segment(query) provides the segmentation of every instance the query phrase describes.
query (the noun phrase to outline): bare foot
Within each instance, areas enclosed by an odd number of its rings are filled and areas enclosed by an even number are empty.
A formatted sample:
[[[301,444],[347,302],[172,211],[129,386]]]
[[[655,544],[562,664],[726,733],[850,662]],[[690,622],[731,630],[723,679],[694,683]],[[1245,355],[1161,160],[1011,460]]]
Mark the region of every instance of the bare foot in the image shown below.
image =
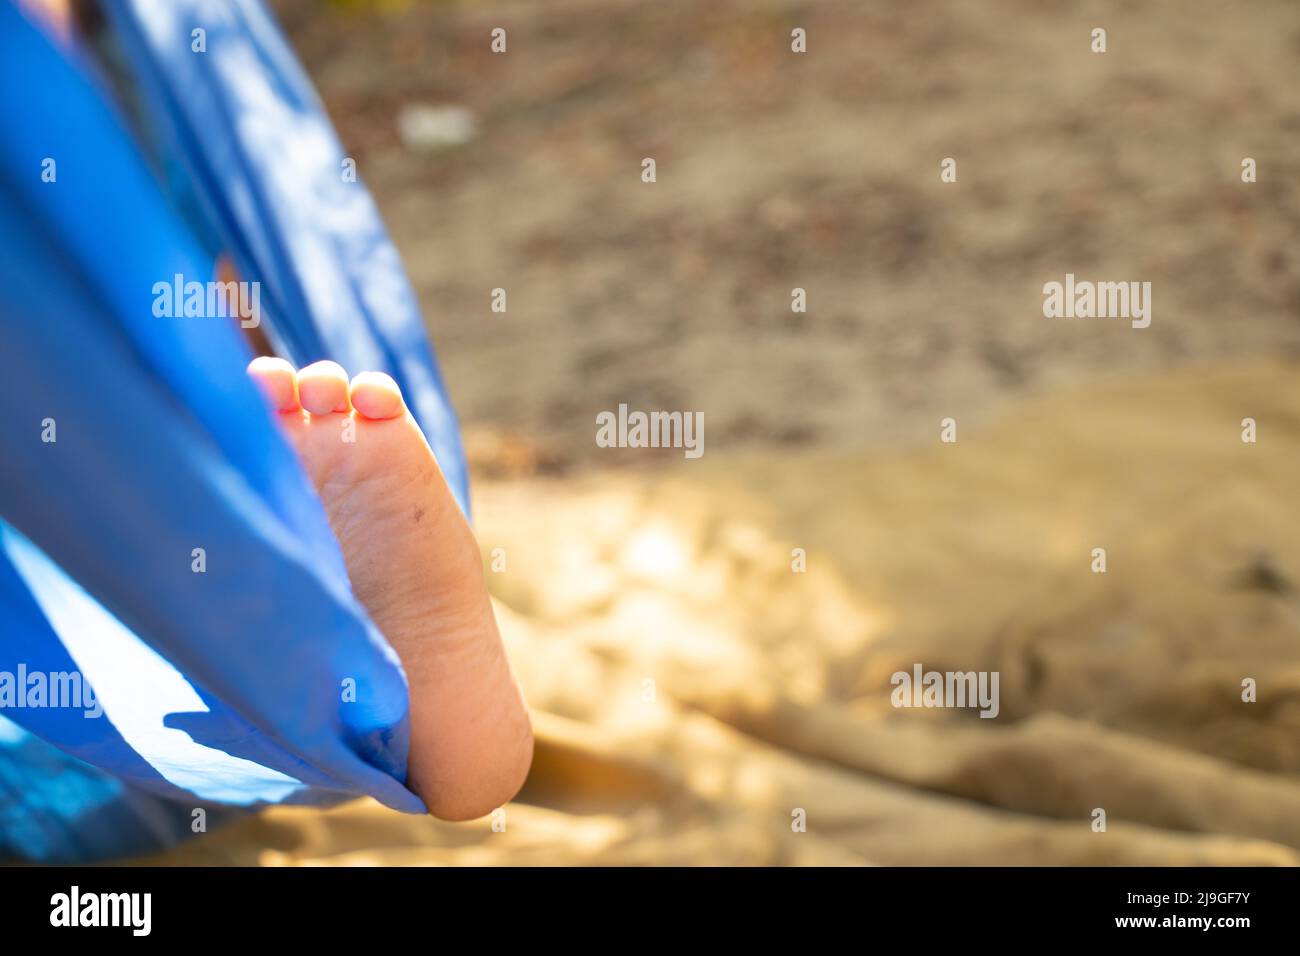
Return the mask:
[[[482,816],[511,799],[522,784],[531,763],[533,741],[530,720],[501,643],[485,585],[478,548],[419,426],[407,411],[396,383],[384,373],[362,372],[349,381],[343,369],[333,362],[318,362],[297,372],[283,359],[262,357],[252,361],[248,373],[263,389],[322,500],[343,553],[354,592],[398,654],[409,680],[412,729],[408,784],[440,819],[462,820]]]

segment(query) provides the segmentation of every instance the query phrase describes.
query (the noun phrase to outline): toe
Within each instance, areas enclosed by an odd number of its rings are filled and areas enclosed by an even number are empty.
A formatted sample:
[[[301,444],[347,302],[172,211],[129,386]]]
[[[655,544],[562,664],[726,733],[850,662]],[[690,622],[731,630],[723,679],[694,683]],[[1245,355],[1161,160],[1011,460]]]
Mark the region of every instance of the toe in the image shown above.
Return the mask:
[[[293,411],[299,408],[297,377],[294,367],[284,359],[262,356],[252,360],[247,369],[248,374],[261,389],[273,409],[280,411]]]
[[[402,414],[405,408],[400,391],[395,381],[387,374],[380,372],[362,372],[352,379],[350,392],[351,404],[363,418],[380,420],[396,418]]]
[[[302,407],[314,415],[323,415],[335,412],[345,412],[349,410],[348,391],[349,387],[347,374],[341,366],[331,361],[320,361],[303,368],[298,374],[298,393]]]

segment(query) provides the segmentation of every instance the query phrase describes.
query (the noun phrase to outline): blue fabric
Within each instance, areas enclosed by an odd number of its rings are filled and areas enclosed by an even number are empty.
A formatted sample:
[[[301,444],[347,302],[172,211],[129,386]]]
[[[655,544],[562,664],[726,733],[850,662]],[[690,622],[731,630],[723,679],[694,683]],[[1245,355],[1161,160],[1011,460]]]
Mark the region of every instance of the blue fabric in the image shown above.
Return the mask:
[[[266,10],[253,0],[111,0],[106,5],[170,163],[181,171],[187,202],[160,186],[178,179],[151,169],[90,66],[54,47],[8,0],[0,0],[0,316],[4,345],[0,400],[0,852],[53,861],[152,850],[189,832],[194,808],[327,803],[366,793],[401,811],[422,812],[422,802],[403,786],[409,738],[407,690],[397,657],[352,596],[341,555],[316,496],[243,371],[251,354],[233,318],[155,316],[155,284],[213,279],[212,251],[197,236],[209,229],[233,255],[242,279],[260,282],[263,328],[279,352],[298,364],[329,357],[352,369],[385,369],[398,380],[463,508],[469,496],[456,423],[398,257],[362,184],[343,177],[344,157],[308,82]],[[80,675],[86,686],[77,705],[4,704],[4,675]],[[179,211],[197,199],[206,221],[197,230]],[[195,28],[206,30],[206,53],[193,50]]]

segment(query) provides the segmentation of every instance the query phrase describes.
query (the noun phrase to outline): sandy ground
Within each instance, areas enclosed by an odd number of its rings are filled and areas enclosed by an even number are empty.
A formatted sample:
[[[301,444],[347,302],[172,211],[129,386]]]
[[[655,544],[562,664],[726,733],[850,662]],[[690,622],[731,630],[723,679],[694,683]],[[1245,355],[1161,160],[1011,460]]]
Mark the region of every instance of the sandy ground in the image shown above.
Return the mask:
[[[552,863],[1211,864],[1300,863],[1300,602],[1300,521],[1292,502],[1300,462],[1300,371],[1295,364],[1197,370],[1041,399],[952,445],[867,456],[815,455],[721,461],[690,477],[659,473],[487,484],[480,488],[482,547],[506,555],[504,568],[490,573],[503,630],[537,716],[539,751],[529,786],[501,818],[453,826],[356,803],[330,813],[280,810],[194,845],[172,861],[291,863]],[[890,675],[919,663],[932,670],[997,670],[1001,713],[893,708]],[[1266,426],[1257,444],[1241,443],[1238,420],[1245,408]],[[1092,547],[1107,548],[1107,573],[1090,570]],[[792,571],[793,549],[805,549],[807,571]],[[1257,700],[1242,701],[1242,680],[1258,684]],[[1106,811],[1105,833],[1093,829],[1097,809]]]
[[[196,843],[165,862],[314,863],[1279,863],[1300,863],[1300,517],[1294,498],[1300,466],[1299,9],[1294,3],[701,3],[583,2],[418,4],[387,14],[282,3],[294,39],[389,220],[418,288],[474,453],[478,527],[501,618],[539,727],[538,759],[526,790],[499,818],[454,825],[394,814],[364,800],[327,813],[278,810]],[[594,414],[619,404],[705,412],[708,450],[703,459],[595,447]],[[1044,319],[1041,285],[1064,276],[1153,282],[1153,325]],[[890,675],[919,663],[933,670],[998,670],[1001,714],[890,707]],[[467,106],[479,120],[478,137],[460,148],[423,154],[401,144],[396,117],[413,104]],[[508,27],[509,53],[490,55],[487,34]],[[789,53],[791,27],[808,29],[808,54]],[[939,443],[939,419],[957,418],[958,442]],[[1089,52],[1089,31],[1107,27],[1109,52]],[[808,313],[789,311],[793,286],[808,289]],[[958,182],[940,183],[939,161],[957,158]],[[658,182],[639,181],[642,157],[657,158]],[[1258,160],[1259,182],[1239,181],[1244,156]],[[507,288],[508,312],[489,311],[492,288]],[[1240,441],[1244,417],[1258,421],[1258,442]],[[1105,575],[1089,568],[1096,547],[1108,551]]]

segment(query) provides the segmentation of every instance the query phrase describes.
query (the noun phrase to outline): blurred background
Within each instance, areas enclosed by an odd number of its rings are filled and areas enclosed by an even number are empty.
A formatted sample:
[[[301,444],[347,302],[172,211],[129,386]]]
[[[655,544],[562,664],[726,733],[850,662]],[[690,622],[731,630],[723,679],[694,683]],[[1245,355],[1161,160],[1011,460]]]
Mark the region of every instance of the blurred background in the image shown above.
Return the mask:
[[[1300,253],[1300,8],[1291,2],[938,2],[590,0],[444,3],[276,1],[275,6],[402,250],[465,429],[474,472],[476,525],[503,630],[538,724],[536,767],[520,799],[489,819],[459,825],[403,816],[363,800],[331,811],[274,810],[154,862],[572,864],[1295,864],[1300,861]],[[1152,322],[1044,319],[1042,286],[1069,273],[1082,279],[1152,282]],[[597,447],[594,416],[619,407],[704,412],[706,453]],[[923,668],[1000,673],[1000,713],[892,708],[890,674]],[[940,443],[941,419],[956,420],[957,442]],[[807,53],[790,52],[793,28],[807,30]],[[807,290],[807,313],[791,312],[792,288]],[[957,182],[939,181],[943,158],[957,160]],[[1091,52],[1093,28],[1107,29],[1107,53]],[[641,182],[642,158],[656,159],[657,183]],[[1258,182],[1242,183],[1243,158],[1257,161]],[[507,53],[489,50],[496,27],[506,29]],[[1242,419],[1257,421],[1258,441],[1242,442]],[[1106,549],[1107,573],[1093,573],[1093,548]],[[507,290],[507,311],[492,312],[492,289]]]

